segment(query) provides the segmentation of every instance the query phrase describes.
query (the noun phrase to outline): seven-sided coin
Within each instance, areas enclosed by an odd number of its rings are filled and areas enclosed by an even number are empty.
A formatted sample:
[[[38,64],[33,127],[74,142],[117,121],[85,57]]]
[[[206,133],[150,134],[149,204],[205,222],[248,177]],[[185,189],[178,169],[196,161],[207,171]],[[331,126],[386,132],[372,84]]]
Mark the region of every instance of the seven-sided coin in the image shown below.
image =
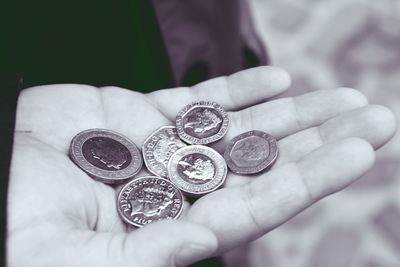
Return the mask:
[[[143,156],[145,164],[148,170],[152,173],[158,176],[164,177],[168,177],[168,173],[167,168],[168,162],[173,153],[182,147],[187,146],[184,142],[180,140],[176,130],[176,126],[163,126],[151,134],[145,141],[142,147]]]
[[[230,141],[224,153],[224,157],[228,166],[231,171],[240,174],[254,174],[262,171],[273,164],[278,155],[278,151],[276,139],[272,136],[262,131],[253,130],[253,131],[246,132],[237,136]]]
[[[135,178],[125,185],[120,192],[117,201],[117,209],[122,219],[129,224],[137,227],[141,227],[149,223],[165,219],[174,219],[178,218],[182,211],[184,202],[183,196],[179,189],[172,183],[168,180],[160,177],[150,176]]]
[[[78,166],[96,180],[106,183],[112,184],[121,182],[132,177],[139,172],[142,166],[142,162],[141,153],[134,143],[124,136],[118,133],[104,129],[89,129],[79,133],[72,139],[70,149],[70,157]]]
[[[193,145],[184,147],[178,150],[172,155],[168,164],[168,171],[170,180],[180,189],[189,195],[193,196],[206,194],[219,188],[224,183],[227,173],[227,167],[224,158],[217,152],[211,148],[200,145]]]
[[[227,114],[224,110],[223,107],[216,103],[207,101],[197,101],[199,102],[194,102],[186,106],[180,111],[178,113],[176,117],[176,124],[179,137],[184,141],[190,144],[202,144],[202,145],[211,143],[221,139],[227,131],[229,123],[229,119]]]

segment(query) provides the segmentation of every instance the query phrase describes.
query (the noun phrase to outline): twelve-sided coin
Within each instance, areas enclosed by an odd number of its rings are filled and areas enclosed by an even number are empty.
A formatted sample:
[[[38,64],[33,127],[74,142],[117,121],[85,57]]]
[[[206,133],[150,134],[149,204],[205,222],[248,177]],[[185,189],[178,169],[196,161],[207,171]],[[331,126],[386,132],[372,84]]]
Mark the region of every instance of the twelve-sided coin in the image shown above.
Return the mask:
[[[132,177],[139,172],[142,166],[142,162],[141,153],[134,143],[124,136],[118,133],[104,129],[89,129],[79,133],[72,139],[70,149],[70,157],[78,166],[96,180],[106,183],[112,184],[121,182]]]
[[[199,102],[194,102],[186,106],[180,111],[178,113],[176,117],[176,124],[179,137],[186,142],[190,144],[208,144],[216,141],[222,138],[227,131],[229,123],[229,119],[227,114],[222,107],[216,103],[207,101],[197,101]]]
[[[224,155],[224,157],[228,166],[231,171],[240,174],[252,174],[260,172],[273,164],[278,155],[278,151],[276,139],[272,136],[262,131],[253,130],[239,135],[232,139],[226,148]]]
[[[149,171],[154,174],[158,176],[164,177],[168,177],[168,173],[167,168],[168,162],[173,153],[182,147],[187,146],[184,142],[180,140],[176,130],[176,126],[163,126],[151,134],[145,141],[142,147],[143,156],[145,164]]]
[[[227,167],[225,161],[221,155],[211,148],[200,145],[194,145],[190,146],[184,147],[175,152],[172,156],[168,164],[168,171],[170,180],[180,189],[189,195],[193,195],[193,196],[206,194],[219,188],[224,183],[227,173]]]
[[[137,227],[141,227],[149,223],[165,219],[175,219],[179,217],[183,209],[184,200],[182,194],[176,186],[168,180],[160,177],[150,176],[136,178],[126,184],[120,191],[117,201],[117,209],[122,219],[129,224]]]

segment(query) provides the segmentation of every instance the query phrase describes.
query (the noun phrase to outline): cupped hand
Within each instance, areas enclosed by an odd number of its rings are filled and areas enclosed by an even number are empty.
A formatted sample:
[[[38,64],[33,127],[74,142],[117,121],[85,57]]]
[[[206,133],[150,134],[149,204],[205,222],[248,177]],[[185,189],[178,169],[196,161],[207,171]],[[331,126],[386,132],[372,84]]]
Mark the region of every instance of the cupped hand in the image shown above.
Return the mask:
[[[291,98],[278,98],[268,100],[289,88],[290,79],[284,71],[273,67],[260,67],[207,81],[190,88],[175,88],[143,94],[114,87],[95,88],[90,86],[69,84],[41,86],[24,90],[19,97],[8,201],[8,266],[122,266],[127,267],[184,266],[210,256],[219,254],[260,237],[320,199],[345,187],[362,175],[374,162],[374,148],[380,147],[391,138],[395,129],[395,121],[392,113],[382,106],[369,106],[364,96],[353,89],[322,90]],[[276,163],[268,172],[255,176],[241,176],[229,172],[224,187],[199,199],[191,207],[188,203],[181,219],[157,222],[133,231],[122,222],[117,213],[116,206],[117,188],[94,181],[68,158],[69,141],[80,131],[91,128],[105,128],[124,134],[141,147],[145,139],[156,129],[165,125],[173,125],[176,113],[187,104],[198,100],[210,100],[218,103],[228,110],[231,124],[227,135],[212,147],[222,153],[228,141],[236,135],[254,129],[264,131],[277,137],[280,154]]]

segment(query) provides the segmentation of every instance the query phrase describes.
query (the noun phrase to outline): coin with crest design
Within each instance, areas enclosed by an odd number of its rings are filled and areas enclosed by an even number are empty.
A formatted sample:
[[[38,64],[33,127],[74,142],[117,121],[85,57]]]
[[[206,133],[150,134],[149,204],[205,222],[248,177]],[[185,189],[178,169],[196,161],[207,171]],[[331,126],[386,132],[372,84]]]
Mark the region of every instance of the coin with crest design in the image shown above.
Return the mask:
[[[178,150],[172,155],[168,165],[168,171],[170,180],[181,190],[188,195],[195,196],[202,195],[213,191],[219,188],[224,183],[227,173],[227,167],[224,158],[217,152],[211,148],[201,145],[194,145],[185,147]]]
[[[148,170],[155,175],[168,178],[167,166],[170,158],[174,152],[187,145],[178,137],[177,132],[175,126],[163,126],[152,133],[145,141],[142,147],[142,151],[145,164]]]
[[[89,129],[79,133],[72,139],[70,147],[70,157],[74,163],[94,179],[101,182],[111,184],[119,183],[131,178],[139,172],[142,166],[142,158],[139,150],[134,143],[124,136],[116,132],[104,129]]]
[[[150,223],[153,222],[165,219],[175,219],[179,217],[183,209],[184,199],[182,194],[176,186],[168,180],[160,177],[152,176],[147,176],[134,179],[125,185],[120,192],[117,199],[117,209],[119,214],[124,221],[129,224],[137,227],[141,227]]]
[[[208,101],[197,101],[199,102],[194,102],[184,107],[183,109],[179,111],[176,117],[176,124],[179,137],[184,141],[190,144],[207,144],[215,142],[221,139],[227,132],[229,124],[229,118],[223,107],[216,103]]]
[[[272,165],[275,161],[278,155],[277,141],[273,136],[261,131],[254,130],[252,131],[246,132],[237,136],[231,140],[225,150],[224,157],[229,168],[233,172],[240,174],[253,174],[261,172]]]

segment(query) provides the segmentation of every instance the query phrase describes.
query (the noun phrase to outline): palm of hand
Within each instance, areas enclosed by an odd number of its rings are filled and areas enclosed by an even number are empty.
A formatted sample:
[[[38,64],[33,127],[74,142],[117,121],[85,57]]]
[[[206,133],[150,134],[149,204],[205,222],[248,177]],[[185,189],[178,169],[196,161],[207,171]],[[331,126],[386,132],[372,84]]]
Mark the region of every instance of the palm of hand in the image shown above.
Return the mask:
[[[85,266],[94,263],[101,266],[112,266],[128,262],[130,266],[170,266],[187,264],[213,253],[217,254],[261,236],[297,213],[320,198],[342,188],[360,176],[373,163],[373,153],[369,146],[356,138],[325,145],[346,137],[362,137],[377,147],[387,141],[393,133],[394,125],[392,115],[381,107],[358,108],[367,104],[363,97],[351,90],[328,91],[305,95],[296,99],[281,99],[251,107],[250,106],[284,90],[288,85],[287,75],[273,68],[259,68],[237,74],[227,79],[220,78],[203,83],[192,89],[183,88],[161,91],[146,95],[111,87],[99,89],[80,85],[57,85],[34,88],[22,93],[19,102],[9,195],[9,258],[17,262],[22,252],[30,262],[30,266],[52,264]],[[226,188],[204,196],[192,206],[186,205],[183,220],[156,223],[131,233],[116,212],[116,198],[119,188],[102,184],[91,179],[70,160],[67,153],[70,141],[76,133],[89,128],[106,128],[125,134],[140,147],[149,134],[161,126],[172,125],[175,114],[185,105],[194,100],[213,100],[231,110],[249,107],[240,111],[231,112],[232,125],[226,138],[213,146],[221,152],[227,141],[235,135],[253,128],[266,131],[280,138],[280,158],[271,171],[266,174],[250,178],[228,173]],[[207,248],[190,254],[177,256],[179,249],[189,243]],[[378,121],[374,116],[378,117],[385,130],[365,131]],[[345,160],[352,159],[352,165]],[[292,101],[297,103],[292,107]]]

